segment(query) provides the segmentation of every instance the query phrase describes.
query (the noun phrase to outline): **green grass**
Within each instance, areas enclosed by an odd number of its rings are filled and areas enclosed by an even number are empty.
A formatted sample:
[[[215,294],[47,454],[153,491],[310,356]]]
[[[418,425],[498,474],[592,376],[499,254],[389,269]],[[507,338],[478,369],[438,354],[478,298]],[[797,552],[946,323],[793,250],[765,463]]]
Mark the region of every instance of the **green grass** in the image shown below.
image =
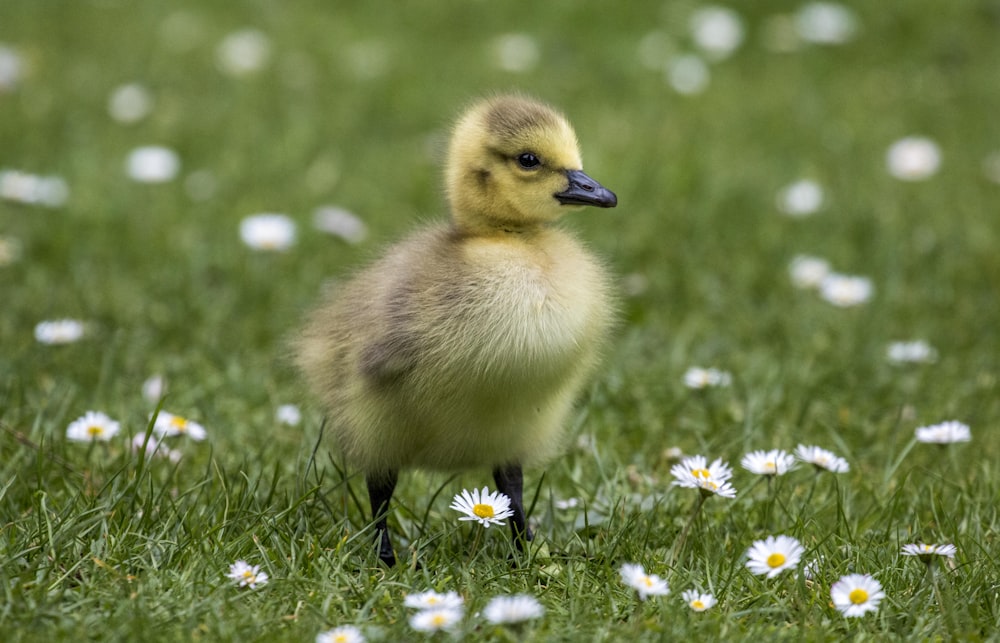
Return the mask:
[[[1000,229],[996,223],[1000,186],[986,179],[980,163],[1000,146],[1000,2],[852,3],[863,29],[851,44],[774,54],[760,44],[766,18],[799,6],[786,2],[731,3],[744,17],[749,38],[731,59],[712,65],[712,83],[702,95],[681,97],[635,56],[640,38],[659,29],[685,51],[691,2],[415,3],[180,3],[9,1],[0,3],[0,39],[23,56],[27,74],[15,91],[0,94],[0,168],[63,176],[72,191],[66,206],[54,210],[0,200],[0,235],[21,241],[23,259],[0,269],[0,628],[5,640],[309,640],[336,624],[357,623],[371,640],[419,640],[407,624],[403,595],[430,588],[461,592],[468,608],[460,633],[477,640],[995,640],[1000,626],[1000,439]],[[619,194],[618,210],[582,213],[569,222],[622,275],[643,274],[649,289],[626,299],[615,347],[573,418],[565,456],[526,477],[538,544],[512,566],[506,529],[475,530],[447,508],[453,493],[491,482],[487,472],[404,475],[390,522],[404,565],[387,571],[376,564],[361,483],[320,438],[321,416],[286,360],[286,342],[326,279],[346,274],[418,222],[441,217],[440,150],[450,120],[475,95],[515,87],[561,106],[577,127],[589,173]],[[792,471],[769,490],[742,469],[735,474],[736,500],[709,498],[676,557],[673,550],[698,494],[670,486],[668,447],[738,462],[745,451],[803,443],[824,445],[851,461],[847,475]],[[170,384],[164,409],[197,419],[210,431],[206,443],[180,442],[182,461],[141,460],[128,453],[126,438],[144,430],[155,405],[141,397],[142,381],[159,372]],[[838,271],[872,277],[877,293],[867,305],[841,310],[790,284],[786,265],[797,253],[825,256]],[[182,182],[147,186],[129,181],[121,170],[128,150],[148,143],[174,147],[187,173],[208,168],[218,181],[214,197],[192,201]],[[796,537],[822,562],[815,582],[791,572],[767,582],[743,569],[743,554],[755,539],[782,532]],[[217,72],[213,48],[228,32],[255,25],[272,39],[272,64],[256,76],[236,80]],[[927,182],[902,183],[884,171],[884,152],[892,142],[911,133],[932,137],[942,147],[943,168]],[[297,247],[285,254],[257,254],[240,244],[236,226],[245,215],[284,211],[300,223]],[[879,612],[848,621],[829,606],[829,584],[850,571],[873,573],[888,593]],[[493,595],[521,592],[539,597],[547,616],[519,631],[493,628],[474,616]],[[311,230],[311,210],[328,202],[349,208],[369,223],[371,238],[355,248]],[[828,197],[820,215],[795,221],[776,212],[775,190],[803,176],[819,180]],[[125,82],[142,82],[156,97],[152,115],[136,125],[119,125],[106,115],[108,93]],[[520,74],[498,70],[490,53],[494,36],[521,31],[537,39],[539,66]],[[92,408],[122,421],[124,437],[91,447],[66,441],[66,425]],[[672,595],[642,603],[617,578],[623,562],[638,562],[670,581]],[[88,337],[68,346],[42,346],[31,335],[36,322],[66,316],[89,321]],[[914,427],[950,419],[971,424],[973,443],[942,448],[912,443]],[[954,566],[939,566],[932,586],[920,562],[899,555],[901,544],[920,540],[957,544]],[[940,351],[935,364],[896,366],[884,359],[889,341],[924,338]],[[682,373],[696,363],[732,371],[733,386],[699,395],[683,388]],[[223,575],[237,558],[261,565],[272,580],[255,591],[236,589]],[[703,614],[688,611],[679,594],[694,585],[713,592],[721,603]],[[306,418],[297,430],[276,424],[273,411],[281,403],[300,403]],[[366,51],[382,52],[382,74],[358,75],[350,62]],[[185,26],[187,46],[168,46],[163,24]],[[554,499],[581,498],[578,509],[555,510]]]

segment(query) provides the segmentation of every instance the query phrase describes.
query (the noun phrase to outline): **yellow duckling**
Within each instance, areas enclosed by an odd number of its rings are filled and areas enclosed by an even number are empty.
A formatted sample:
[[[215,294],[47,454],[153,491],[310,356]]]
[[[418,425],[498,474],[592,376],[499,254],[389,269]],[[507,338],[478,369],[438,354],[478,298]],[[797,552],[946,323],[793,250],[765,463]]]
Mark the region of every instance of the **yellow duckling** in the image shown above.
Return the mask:
[[[593,371],[615,315],[608,277],[599,262],[571,235],[554,224],[564,213],[584,205],[615,207],[617,196],[584,173],[575,133],[564,116],[546,105],[521,96],[498,96],[477,102],[462,116],[453,130],[445,169],[451,221],[416,231],[346,283],[312,313],[296,345],[297,363],[327,409],[329,424],[349,464],[365,473],[379,544],[379,558],[390,566],[396,562],[386,526],[386,512],[401,469],[417,467],[444,470],[491,467],[497,488],[511,498],[511,527],[518,547],[532,536],[526,527],[522,496],[522,466],[544,462],[558,447],[562,425],[586,377]]]

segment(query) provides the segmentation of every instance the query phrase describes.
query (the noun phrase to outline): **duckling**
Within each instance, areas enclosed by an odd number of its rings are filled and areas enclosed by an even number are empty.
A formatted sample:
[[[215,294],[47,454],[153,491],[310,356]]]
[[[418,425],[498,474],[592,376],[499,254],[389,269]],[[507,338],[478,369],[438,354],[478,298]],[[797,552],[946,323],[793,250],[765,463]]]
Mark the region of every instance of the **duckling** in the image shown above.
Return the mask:
[[[490,468],[497,488],[511,499],[511,529],[517,547],[533,537],[524,518],[522,467],[542,464],[556,453],[563,424],[586,378],[594,371],[616,314],[609,277],[599,261],[570,234],[556,225],[561,216],[582,206],[616,207],[617,196],[583,172],[576,134],[564,116],[548,105],[520,95],[500,95],[475,102],[455,124],[447,151],[445,178],[451,220],[421,229],[389,248],[380,258],[342,285],[310,314],[295,346],[297,364],[324,405],[329,425],[349,465],[363,471],[368,489],[380,559],[390,567],[396,562],[385,519],[400,470],[411,468],[438,470]]]

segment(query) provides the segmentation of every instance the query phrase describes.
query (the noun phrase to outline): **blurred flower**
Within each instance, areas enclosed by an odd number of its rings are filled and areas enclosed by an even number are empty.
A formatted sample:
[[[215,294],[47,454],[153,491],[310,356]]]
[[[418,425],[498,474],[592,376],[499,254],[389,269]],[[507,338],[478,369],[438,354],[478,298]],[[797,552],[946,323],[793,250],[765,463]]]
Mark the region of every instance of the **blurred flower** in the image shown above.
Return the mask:
[[[155,420],[153,427],[154,432],[160,437],[170,437],[184,435],[189,437],[194,440],[199,441],[203,440],[208,436],[204,426],[180,416],[174,415],[165,411],[160,411]]]
[[[822,563],[824,562],[824,557],[820,555],[804,564],[802,572],[805,579],[810,580],[815,580],[819,575]]]
[[[939,148],[935,142],[928,138],[919,136],[911,136],[896,141],[889,147],[886,156],[886,162],[888,170],[895,178],[906,181],[922,181],[932,176],[938,171],[941,161],[941,156]]]
[[[66,435],[68,440],[83,442],[107,441],[120,432],[120,424],[101,412],[87,411],[85,415],[75,420],[68,425]]]
[[[767,451],[759,450],[748,453],[744,456],[741,462],[743,468],[758,475],[773,476],[782,475],[795,467],[795,460],[793,456],[783,450],[773,450]]]
[[[144,146],[133,149],[129,154],[126,161],[126,173],[133,180],[144,183],[163,183],[171,181],[175,178],[180,168],[180,160],[177,154],[172,149],[161,146]]]
[[[145,400],[154,404],[159,402],[166,392],[167,388],[166,379],[161,375],[157,374],[150,377],[145,380],[142,385],[142,395]]]
[[[844,473],[849,471],[849,463],[843,458],[838,456],[827,450],[814,446],[797,445],[795,452],[796,456],[802,461],[815,466],[817,469],[830,471],[836,473]]]
[[[691,367],[685,373],[683,377],[685,386],[691,389],[701,389],[719,387],[725,387],[731,385],[731,374],[727,372],[712,368]]]
[[[990,154],[984,159],[982,165],[984,174],[989,181],[1000,184],[1000,151],[997,151]]]
[[[702,612],[714,606],[718,602],[711,593],[700,593],[696,590],[685,590],[681,595],[683,599],[693,611]]]
[[[969,426],[959,421],[947,421],[945,422],[928,426],[918,427],[915,431],[917,441],[924,443],[948,444],[958,442],[966,442],[971,441],[971,431]]]
[[[778,53],[790,53],[798,50],[801,46],[802,40],[798,32],[795,18],[787,14],[779,14],[765,18],[761,26],[761,38],[766,49]]]
[[[721,60],[731,55],[742,44],[744,37],[744,31],[743,22],[739,14],[733,10],[725,7],[714,5],[705,5],[694,12],[691,17],[689,26],[692,37],[697,46],[712,60]]]
[[[768,578],[773,578],[785,570],[795,568],[800,560],[805,550],[797,539],[788,536],[781,535],[777,536],[769,536],[764,540],[755,541],[747,552],[748,559],[746,566],[753,574],[764,575]]]
[[[256,250],[283,251],[289,249],[296,241],[296,225],[292,219],[283,214],[264,213],[246,217],[240,222],[239,230],[241,238],[246,245]]]
[[[467,514],[459,518],[460,521],[476,521],[487,528],[492,524],[502,525],[504,520],[515,513],[510,509],[510,498],[499,491],[489,492],[488,487],[483,487],[482,492],[474,488],[471,493],[467,489],[455,496],[450,508],[465,514]]]
[[[410,616],[409,621],[410,626],[415,630],[425,632],[434,632],[444,630],[449,630],[455,627],[462,618],[463,612],[459,609],[441,608],[443,609],[430,609],[420,611]]]
[[[667,582],[656,575],[647,575],[642,566],[638,564],[626,563],[621,567],[619,571],[622,582],[637,591],[640,599],[644,600],[649,596],[669,594],[669,587]]]
[[[69,189],[65,181],[60,176],[42,176],[16,170],[2,170],[0,174],[0,198],[30,205],[40,205],[48,207],[60,207],[67,202],[69,194]]]
[[[364,643],[366,639],[357,627],[350,625],[344,625],[318,634],[315,639],[315,643]]]
[[[670,36],[662,31],[657,30],[648,33],[641,38],[637,47],[637,55],[640,63],[646,68],[653,71],[660,71],[664,69],[667,61],[674,53],[676,48],[674,43]]]
[[[423,592],[414,594],[408,594],[404,599],[404,606],[422,610],[433,609],[461,609],[465,600],[453,590],[443,594],[430,590]]]
[[[147,436],[146,432],[140,432],[134,436],[131,442],[132,452],[136,454],[145,451],[145,457],[159,456],[168,458],[172,462],[177,463],[183,455],[179,450],[171,449],[164,444],[158,439],[152,435]]]
[[[494,55],[498,66],[505,71],[516,72],[524,72],[531,71],[537,64],[540,58],[540,53],[538,43],[532,36],[522,33],[510,33],[498,36],[494,41],[493,46]]]
[[[117,86],[109,97],[107,106],[109,114],[115,121],[128,124],[138,122],[147,116],[152,109],[153,99],[148,89],[139,83],[131,83]]]
[[[17,86],[21,79],[23,72],[23,65],[21,57],[16,50],[0,42],[0,93],[7,91],[11,91]]]
[[[349,44],[344,51],[347,65],[356,77],[363,80],[373,79],[383,76],[389,68],[391,62],[390,49],[382,40],[374,39],[368,39]]]
[[[823,281],[831,272],[830,264],[824,259],[816,257],[804,255],[799,255],[794,257],[789,266],[789,273],[795,286],[801,288],[819,288]]]
[[[539,618],[544,615],[544,608],[535,597],[528,595],[514,595],[512,596],[498,596],[490,600],[483,611],[483,617],[489,622],[495,624],[511,624]]]
[[[34,335],[37,341],[44,344],[55,345],[72,343],[79,340],[83,337],[85,330],[83,322],[72,319],[63,319],[59,320],[44,321],[37,324],[34,329]]]
[[[902,555],[919,557],[922,562],[927,563],[932,562],[935,557],[940,556],[950,558],[954,558],[957,550],[954,544],[945,544],[941,545],[935,544],[914,543],[903,545],[901,551]]]
[[[265,572],[261,572],[259,564],[252,566],[242,560],[238,560],[231,565],[227,577],[237,582],[239,587],[248,587],[253,590],[258,586],[262,586],[268,582],[268,576]]]
[[[290,426],[297,426],[301,421],[301,412],[297,405],[290,404],[285,404],[277,407],[275,414],[275,418],[277,422]]]
[[[318,230],[338,237],[351,244],[358,244],[366,239],[368,232],[367,227],[361,219],[347,210],[334,206],[322,206],[315,210],[313,216],[314,227]]]
[[[573,497],[566,499],[558,499],[554,501],[554,507],[559,510],[563,511],[575,508],[579,506],[580,502],[578,498]]]
[[[216,49],[216,61],[219,68],[225,74],[236,77],[248,76],[258,71],[268,64],[271,54],[271,46],[270,41],[266,34],[256,29],[243,29],[229,34],[223,39]]]
[[[880,583],[868,574],[849,574],[837,581],[831,588],[831,598],[835,607],[847,617],[856,617],[861,616],[870,611],[877,611],[879,603],[885,596]]]
[[[672,466],[670,471],[675,479],[671,485],[687,488],[697,488],[705,495],[717,495],[728,498],[734,498],[737,492],[728,481],[732,476],[732,471],[728,464],[718,459],[709,464],[704,456],[696,455],[685,458],[679,463]]]
[[[11,237],[0,236],[0,268],[14,263],[20,259],[22,255],[21,243],[18,239]]]
[[[777,205],[780,210],[791,217],[804,217],[815,213],[822,205],[824,197],[823,189],[817,182],[807,179],[802,179],[790,184],[779,190],[777,197]]]
[[[887,349],[887,357],[890,362],[897,363],[930,363],[935,361],[937,356],[936,350],[925,341],[921,340],[906,342],[892,342]]]
[[[805,41],[817,44],[834,45],[846,43],[853,38],[857,30],[857,20],[854,13],[842,4],[831,2],[810,2],[800,7],[794,18],[796,30],[800,38]]]
[[[707,88],[710,80],[710,72],[708,67],[700,57],[692,54],[687,54],[674,57],[667,62],[666,73],[666,79],[669,85],[677,92],[684,95],[692,95],[701,93]]]
[[[830,273],[825,276],[820,285],[820,294],[823,299],[839,307],[851,307],[865,303],[870,300],[873,294],[873,286],[871,281],[868,277],[844,275],[837,273]]]

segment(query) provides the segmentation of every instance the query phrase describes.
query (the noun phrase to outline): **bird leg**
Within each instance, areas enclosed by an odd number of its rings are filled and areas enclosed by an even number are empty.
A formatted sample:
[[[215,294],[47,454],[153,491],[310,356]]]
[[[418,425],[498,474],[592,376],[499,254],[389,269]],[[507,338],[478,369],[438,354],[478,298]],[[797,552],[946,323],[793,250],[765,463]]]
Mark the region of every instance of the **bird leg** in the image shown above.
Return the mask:
[[[398,477],[397,471],[386,471],[388,472],[370,473],[366,475],[366,482],[376,530],[376,538],[378,545],[379,558],[385,564],[390,567],[394,566],[396,561],[387,525],[387,518],[389,505]]]
[[[522,468],[518,463],[494,468],[493,475],[498,491],[510,497],[512,514],[510,526],[515,544],[521,552],[524,548],[524,543],[532,540],[533,536],[526,524],[526,519],[523,501],[523,479]]]

